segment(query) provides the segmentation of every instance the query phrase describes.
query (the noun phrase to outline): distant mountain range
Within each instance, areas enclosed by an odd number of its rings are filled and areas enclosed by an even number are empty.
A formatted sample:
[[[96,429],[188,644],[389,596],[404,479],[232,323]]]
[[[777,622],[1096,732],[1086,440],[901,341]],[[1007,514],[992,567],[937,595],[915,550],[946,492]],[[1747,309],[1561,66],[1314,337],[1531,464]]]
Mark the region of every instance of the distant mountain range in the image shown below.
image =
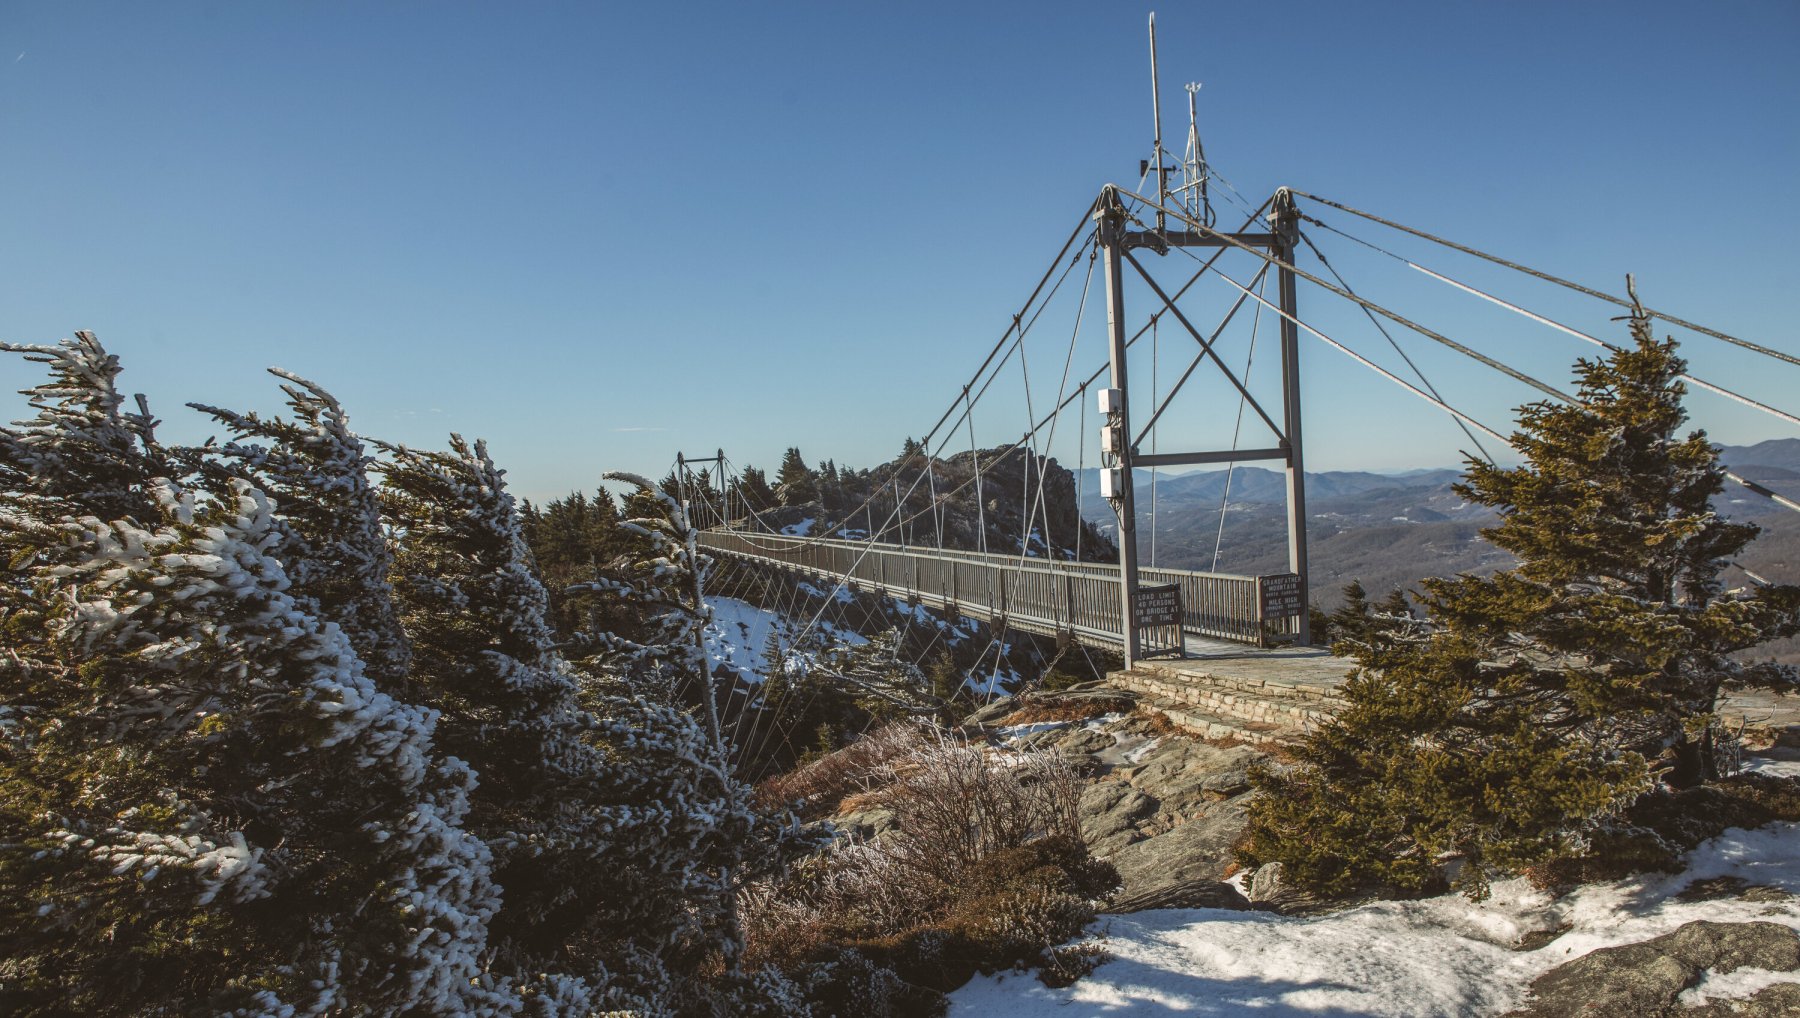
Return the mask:
[[[1459,469],[1428,469],[1395,474],[1332,471],[1307,474],[1308,531],[1315,599],[1329,607],[1338,601],[1341,587],[1355,578],[1374,593],[1415,588],[1421,577],[1490,571],[1511,564],[1510,555],[1481,539],[1480,531],[1495,521],[1491,509],[1467,503],[1450,488],[1462,476]],[[1155,526],[1152,540],[1151,472],[1136,471],[1140,556],[1166,566],[1255,575],[1286,571],[1285,475],[1280,471],[1246,465],[1228,472],[1213,470],[1155,477]],[[1800,583],[1800,516],[1729,481],[1718,506],[1722,513],[1758,523],[1765,531],[1741,559],[1742,566],[1774,581]],[[1800,499],[1800,439],[1776,439],[1748,446],[1721,446],[1722,459],[1734,472],[1787,496]],[[1112,510],[1098,495],[1097,469],[1088,469],[1080,476],[1081,513],[1110,535],[1117,527]],[[1736,583],[1748,579],[1733,569]]]
[[[1425,468],[1393,473],[1334,471],[1307,473],[1307,498],[1315,515],[1324,503],[1348,502],[1364,516],[1376,507],[1405,510],[1403,503],[1416,503],[1412,522],[1432,521],[1464,510],[1449,486],[1462,478],[1460,468]],[[1158,510],[1204,509],[1216,515],[1227,496],[1231,505],[1285,504],[1285,473],[1251,465],[1230,470],[1207,470],[1174,475],[1140,469],[1134,472],[1140,508],[1147,518],[1153,482]],[[1800,439],[1775,439],[1748,446],[1720,446],[1723,460],[1732,471],[1791,497],[1800,498]],[[1724,494],[1725,505],[1743,507],[1728,511],[1751,518],[1784,511],[1770,501],[1729,483]],[[1080,471],[1083,515],[1104,525],[1112,525],[1111,512],[1098,495],[1097,467]]]

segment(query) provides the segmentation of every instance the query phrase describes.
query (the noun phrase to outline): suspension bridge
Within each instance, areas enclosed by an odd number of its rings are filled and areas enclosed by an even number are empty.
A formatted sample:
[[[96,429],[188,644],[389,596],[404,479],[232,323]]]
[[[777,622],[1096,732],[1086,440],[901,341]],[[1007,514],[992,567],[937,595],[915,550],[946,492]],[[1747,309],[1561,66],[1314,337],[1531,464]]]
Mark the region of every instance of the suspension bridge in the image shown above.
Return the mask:
[[[1312,643],[1300,360],[1305,339],[1438,411],[1488,459],[1484,437],[1507,447],[1507,436],[1445,396],[1398,340],[1404,334],[1464,358],[1546,400],[1572,404],[1573,397],[1538,377],[1352,289],[1321,246],[1340,241],[1534,328],[1608,352],[1619,347],[1559,317],[1398,252],[1390,235],[1479,262],[1491,274],[1555,288],[1561,299],[1626,309],[1681,332],[1692,364],[1707,359],[1707,343],[1729,346],[1782,371],[1800,366],[1799,356],[1640,304],[1634,292],[1609,293],[1319,194],[1283,187],[1257,205],[1244,198],[1205,158],[1194,119],[1191,87],[1187,154],[1178,159],[1162,147],[1160,109],[1152,158],[1141,162],[1138,188],[1103,186],[994,345],[919,442],[865,501],[841,517],[867,521],[857,532],[785,533],[732,493],[734,480],[726,455],[676,458],[686,488],[695,463],[712,461],[724,483],[698,544],[717,559],[801,574],[830,588],[880,596],[1118,654],[1143,683],[1174,667],[1153,658],[1230,657],[1238,663],[1221,686],[1255,702],[1273,673],[1254,663],[1256,655],[1276,655],[1288,690],[1274,698],[1304,721],[1328,695],[1345,664],[1306,648]],[[1138,471],[1265,461],[1280,464],[1286,483],[1287,571],[1262,576],[1174,569],[1140,561]],[[942,507],[973,486],[977,510],[988,505],[973,415],[1013,363],[1024,379],[1025,431],[1004,453],[1028,453],[1017,551],[946,544]],[[1072,416],[1080,438],[1076,477],[1086,483],[1090,411],[1097,422],[1097,485],[1112,514],[1116,561],[1101,562],[1038,535],[1049,524],[1044,481],[1059,423]],[[1204,366],[1236,401],[1236,423],[1227,447],[1164,451],[1155,438],[1188,382]],[[1045,310],[1085,266],[1058,389],[1045,407],[1034,401],[1026,340],[1046,328]],[[1312,298],[1353,308],[1399,357],[1388,367],[1300,307],[1301,284]],[[1159,328],[1191,347],[1189,364],[1172,385],[1144,387],[1131,370],[1133,347],[1159,344]],[[1083,378],[1072,370],[1097,268],[1105,317],[1106,362]],[[1687,386],[1798,428],[1797,413],[1693,373]],[[1266,317],[1274,331],[1276,380],[1257,389],[1251,382],[1258,331]],[[1209,277],[1225,286],[1225,308],[1209,328],[1197,324],[1196,285]],[[966,431],[974,476],[940,486],[946,455]],[[1249,310],[1250,353],[1239,366],[1224,359],[1222,337]],[[1786,510],[1800,512],[1800,502],[1733,472],[1730,481]],[[1237,229],[1220,229],[1213,198],[1221,195],[1245,216]],[[1178,278],[1165,282],[1154,269],[1175,255],[1189,260]],[[1126,299],[1128,285],[1149,304],[1131,317]],[[1269,437],[1258,445],[1243,442],[1245,421]]]
[[[1310,223],[1380,251],[1443,283],[1555,331],[1610,351],[1615,345],[1390,252],[1321,221],[1300,207],[1302,192],[1282,188],[1250,216],[1268,214],[1269,232],[1222,232],[1165,193],[1160,200],[1109,184],[989,356],[921,445],[898,469],[916,474],[908,491],[878,492],[843,517],[871,520],[860,539],[784,534],[749,510],[732,515],[729,494],[698,541],[712,554],[801,573],[837,586],[955,612],[979,620],[1116,651],[1131,665],[1144,656],[1184,654],[1198,642],[1229,641],[1259,647],[1309,643],[1305,496],[1297,365],[1299,337],[1307,335],[1444,413],[1478,443],[1477,433],[1505,444],[1506,436],[1446,401],[1423,375],[1411,382],[1308,323],[1299,313],[1295,282],[1301,279],[1381,320],[1462,354],[1552,400],[1570,402],[1569,394],[1366,298],[1297,264],[1296,251],[1314,246],[1302,224]],[[929,527],[943,504],[981,479],[980,472],[956,489],[938,491],[933,470],[1012,352],[1019,352],[1049,280],[1080,261],[1086,251],[1104,265],[1110,357],[1107,365],[1077,383],[1011,447],[1025,450],[1083,395],[1092,396],[1102,425],[1100,489],[1118,517],[1118,562],[1103,563],[1052,557],[1034,546],[1011,555],[918,542],[919,522]],[[1134,473],[1143,467],[1255,461],[1279,460],[1286,470],[1290,572],[1256,576],[1144,566],[1138,559]],[[1278,440],[1268,448],[1172,453],[1143,452],[1143,440],[1197,367],[1208,360],[1230,380],[1248,411],[1262,418]],[[1215,339],[1242,307],[1251,302],[1279,318],[1283,402],[1270,413],[1217,353]],[[1185,374],[1151,409],[1151,425],[1129,439],[1131,385],[1126,350],[1164,317],[1173,318],[1199,349]],[[1316,195],[1304,199],[1446,246],[1628,309],[1633,300],[1603,293]],[[1204,331],[1193,326],[1177,302],[1182,293],[1207,274],[1216,274],[1238,292],[1218,327]],[[1132,252],[1165,252],[1188,247],[1217,248],[1172,296]],[[1126,265],[1147,285],[1157,305],[1136,335],[1126,336],[1121,282]],[[1650,317],[1789,365],[1800,365],[1798,357],[1647,308]],[[1799,427],[1799,416],[1693,375],[1683,376],[1688,384]],[[1262,263],[1247,284],[1214,266],[1227,250],[1245,252]],[[1799,512],[1800,504],[1750,479],[1727,473],[1743,489]],[[1026,485],[1028,531],[1043,524],[1043,484]],[[1279,301],[1270,301],[1254,288],[1266,273],[1276,274]],[[715,461],[730,488],[723,452],[712,457],[679,459],[684,474],[698,462]],[[868,510],[879,494],[888,510],[880,521]],[[1035,454],[1027,460],[1041,473],[1050,460]],[[1103,372],[1111,384],[1095,388]]]

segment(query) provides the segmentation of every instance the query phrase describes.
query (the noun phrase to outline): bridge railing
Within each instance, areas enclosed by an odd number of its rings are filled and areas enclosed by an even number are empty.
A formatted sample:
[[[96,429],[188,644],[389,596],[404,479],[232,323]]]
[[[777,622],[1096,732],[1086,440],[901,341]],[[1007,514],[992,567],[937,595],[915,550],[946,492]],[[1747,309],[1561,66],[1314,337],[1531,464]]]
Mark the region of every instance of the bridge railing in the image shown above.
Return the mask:
[[[860,588],[992,618],[1004,616],[1012,626],[1054,635],[1064,633],[1098,645],[1117,646],[1123,631],[1117,565],[1048,560],[1007,555],[825,539],[804,538],[711,529],[700,534],[700,545],[714,551],[799,569],[821,577],[842,577]],[[1179,584],[1183,597],[1183,631],[1260,645],[1274,635],[1261,614],[1261,601],[1255,577],[1158,568],[1139,571],[1143,584]]]

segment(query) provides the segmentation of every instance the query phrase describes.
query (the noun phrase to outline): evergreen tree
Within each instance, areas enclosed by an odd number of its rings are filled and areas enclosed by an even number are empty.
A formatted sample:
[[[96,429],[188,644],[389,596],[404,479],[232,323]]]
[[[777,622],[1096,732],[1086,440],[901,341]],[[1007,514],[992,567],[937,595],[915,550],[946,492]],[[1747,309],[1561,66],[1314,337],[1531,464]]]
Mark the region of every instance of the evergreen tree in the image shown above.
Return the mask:
[[[669,765],[658,778],[691,803],[692,815],[709,817],[708,824],[690,823],[682,856],[672,858],[659,872],[682,875],[681,898],[693,917],[693,944],[715,952],[738,985],[730,1009],[737,1013],[762,1013],[751,1002],[778,991],[781,980],[769,972],[738,972],[737,960],[742,944],[736,913],[736,890],[741,881],[768,872],[794,854],[816,847],[816,838],[803,834],[790,817],[762,817],[752,806],[752,789],[733,775],[702,635],[712,616],[696,598],[695,574],[704,581],[711,560],[698,552],[697,533],[673,496],[632,473],[608,473],[607,479],[634,485],[636,492],[626,503],[640,513],[622,525],[641,542],[623,568],[585,587],[634,603],[649,621],[644,638],[635,640],[618,633],[602,634],[593,662],[604,677],[596,688],[621,696],[680,732],[679,740],[671,740]],[[699,724],[676,704],[698,701]],[[779,641],[773,636],[764,653],[778,653]]]
[[[822,462],[815,474],[817,497],[828,513],[834,513],[842,507],[845,502],[841,475],[834,461],[829,459]]]
[[[590,633],[620,629],[636,633],[640,622],[625,604],[616,599],[569,593],[569,587],[591,580],[628,550],[631,539],[620,527],[619,505],[610,493],[600,488],[591,499],[579,491],[533,512],[528,502],[522,511],[522,526],[529,549],[550,599],[550,619],[564,642],[582,641]]]
[[[200,404],[189,404],[228,426],[238,437],[221,447],[201,450],[215,455],[208,465],[249,481],[273,497],[293,594],[304,599],[313,612],[342,628],[365,665],[366,673],[388,692],[401,692],[410,666],[411,651],[395,615],[389,583],[391,556],[382,528],[379,503],[367,472],[373,461],[349,426],[348,416],[335,397],[316,384],[277,368],[269,370],[280,379],[295,419],[271,419]]]
[[[38,418],[0,433],[0,474],[8,510],[0,515],[0,619],[8,638],[0,676],[0,946],[11,1013],[507,1014],[516,1002],[484,975],[485,925],[496,904],[485,848],[458,828],[470,775],[458,763],[433,757],[431,712],[397,703],[372,683],[342,630],[306,612],[279,557],[284,534],[265,495],[240,477],[201,490],[152,472],[170,463],[151,438],[148,414],[126,415],[115,387],[119,364],[85,332],[57,347],[5,347],[49,366],[53,381],[30,392]]]
[[[1422,889],[1438,879],[1440,855],[1461,856],[1463,886],[1479,895],[1489,874],[1584,855],[1598,836],[1618,835],[1622,811],[1655,786],[1685,786],[1717,774],[1712,710],[1727,680],[1794,686],[1792,669],[1741,664],[1734,654],[1800,629],[1800,588],[1786,586],[1727,593],[1718,580],[1723,567],[1755,536],[1756,527],[1720,518],[1709,506],[1724,479],[1715,450],[1699,431],[1680,438],[1683,363],[1639,308],[1631,320],[1633,344],[1605,360],[1578,362],[1579,392],[1574,405],[1545,402],[1525,407],[1513,443],[1526,462],[1511,470],[1474,460],[1458,493],[1501,513],[1487,538],[1518,556],[1519,566],[1487,577],[1426,580],[1421,600],[1430,617],[1425,627],[1394,611],[1361,611],[1365,631],[1339,646],[1359,663],[1343,692],[1348,708],[1302,749],[1303,768],[1285,776],[1265,775],[1252,819],[1250,861],[1280,859],[1302,883],[1333,891],[1374,879]]]
[[[1365,588],[1354,580],[1343,588],[1344,602],[1314,631],[1325,637],[1334,648],[1341,646],[1347,651],[1353,648],[1368,646],[1395,633],[1409,630],[1414,615],[1404,593],[1395,589],[1379,602],[1369,602]]]
[[[765,474],[761,469],[747,466],[743,468],[737,486],[740,495],[752,511],[763,512],[777,505],[777,498],[774,490],[770,487]]]
[[[104,520],[152,516],[158,502],[150,492],[154,479],[174,476],[174,469],[153,435],[154,422],[139,397],[140,413],[128,413],[114,382],[121,369],[117,358],[104,350],[93,333],[82,331],[55,347],[0,344],[0,349],[46,366],[51,380],[25,392],[38,416],[18,423],[0,443],[0,468],[7,483],[3,492],[8,504],[64,502],[67,508],[84,510]]]
[[[785,506],[800,505],[816,501],[819,497],[818,481],[812,470],[805,463],[798,448],[790,447],[785,453],[776,478],[776,488],[781,504]]]
[[[383,496],[395,525],[407,535],[396,588],[415,647],[415,684],[443,714],[440,741],[473,764],[482,777],[471,801],[469,825],[493,847],[505,904],[491,925],[495,963],[543,1013],[578,1015],[599,1007],[663,1007],[682,992],[671,974],[696,971],[706,957],[724,951],[734,937],[722,917],[730,905],[729,864],[751,833],[746,791],[729,778],[715,744],[683,712],[654,699],[628,695],[623,681],[587,681],[560,657],[546,615],[548,596],[532,569],[514,502],[483,446],[454,437],[447,454],[398,449],[386,471]]]

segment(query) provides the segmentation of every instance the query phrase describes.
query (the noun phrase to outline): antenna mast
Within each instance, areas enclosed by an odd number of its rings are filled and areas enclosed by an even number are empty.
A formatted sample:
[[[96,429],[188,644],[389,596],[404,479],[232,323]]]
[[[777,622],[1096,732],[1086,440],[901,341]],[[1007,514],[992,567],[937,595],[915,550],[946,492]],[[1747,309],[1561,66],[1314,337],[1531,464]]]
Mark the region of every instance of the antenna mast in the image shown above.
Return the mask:
[[[1215,224],[1215,217],[1211,208],[1208,191],[1209,169],[1197,125],[1197,95],[1202,86],[1199,82],[1190,82],[1185,87],[1189,97],[1190,123],[1186,151],[1182,167],[1184,184],[1177,190],[1183,205],[1208,228]]]
[[[1150,12],[1148,21],[1151,74],[1152,78],[1154,129],[1154,166],[1159,207],[1168,203],[1167,172],[1163,163],[1164,151],[1161,138],[1160,87],[1157,65],[1157,52],[1155,26],[1155,12]],[[1166,231],[1166,214],[1160,207],[1156,212],[1157,230]]]

